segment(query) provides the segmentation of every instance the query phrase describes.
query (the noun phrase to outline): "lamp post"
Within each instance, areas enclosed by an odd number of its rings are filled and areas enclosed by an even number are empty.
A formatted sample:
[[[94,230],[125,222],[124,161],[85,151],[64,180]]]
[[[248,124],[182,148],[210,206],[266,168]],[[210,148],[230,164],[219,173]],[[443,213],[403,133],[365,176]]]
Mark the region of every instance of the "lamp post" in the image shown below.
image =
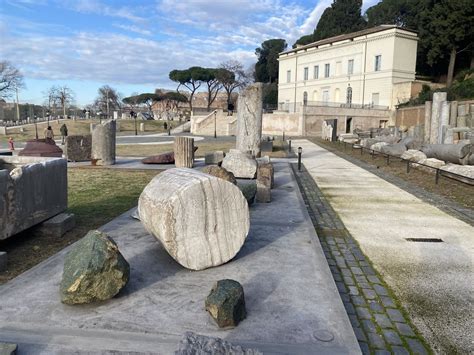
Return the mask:
[[[33,120],[34,118],[35,131],[35,135],[37,141],[38,139],[38,135],[37,120],[37,115],[34,115]]]
[[[99,123],[101,124],[101,117],[102,113],[103,112],[99,111],[95,114],[97,115],[99,119]]]
[[[138,135],[137,126],[137,122],[136,117],[137,119],[137,115],[133,110],[131,111],[130,112],[130,117],[134,119],[134,125],[135,131],[135,135]]]
[[[50,118],[51,113],[49,109],[46,113],[47,115],[47,126],[49,126]]]
[[[215,109],[214,114],[214,137],[216,140],[217,136],[217,133],[216,120],[217,111]]]
[[[298,171],[301,171],[301,161],[302,151],[302,147],[298,147],[297,152],[298,150]]]

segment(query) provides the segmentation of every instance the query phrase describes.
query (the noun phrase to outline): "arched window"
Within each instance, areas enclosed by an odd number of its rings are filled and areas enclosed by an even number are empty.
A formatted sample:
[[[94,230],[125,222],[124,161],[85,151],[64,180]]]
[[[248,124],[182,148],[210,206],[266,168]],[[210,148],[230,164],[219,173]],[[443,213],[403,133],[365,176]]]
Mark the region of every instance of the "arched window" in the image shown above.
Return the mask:
[[[346,99],[346,103],[349,105],[353,104],[352,103],[352,88],[350,86],[347,88]]]
[[[306,91],[303,93],[303,105],[306,106],[308,101],[308,95]]]

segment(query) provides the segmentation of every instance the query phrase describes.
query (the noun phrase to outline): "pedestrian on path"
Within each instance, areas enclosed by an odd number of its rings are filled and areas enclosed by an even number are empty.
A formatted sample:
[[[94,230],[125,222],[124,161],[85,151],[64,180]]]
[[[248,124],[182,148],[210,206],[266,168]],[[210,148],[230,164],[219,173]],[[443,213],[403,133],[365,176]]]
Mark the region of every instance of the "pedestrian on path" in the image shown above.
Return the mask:
[[[69,136],[68,135],[68,129],[65,123],[60,127],[60,131],[62,138],[62,143],[60,144],[64,145],[65,141],[65,137]]]
[[[9,137],[8,141],[9,149],[10,151],[14,151],[15,150],[14,146],[14,142],[12,137]]]
[[[48,126],[44,131],[44,137],[46,141],[46,143],[53,143],[54,145],[54,133],[51,126]]]

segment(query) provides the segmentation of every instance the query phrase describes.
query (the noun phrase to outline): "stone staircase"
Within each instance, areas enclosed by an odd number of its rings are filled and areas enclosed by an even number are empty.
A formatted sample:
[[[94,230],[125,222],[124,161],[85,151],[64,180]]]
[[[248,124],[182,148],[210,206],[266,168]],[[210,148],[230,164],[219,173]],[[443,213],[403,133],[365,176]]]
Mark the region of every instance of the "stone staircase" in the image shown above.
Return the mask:
[[[236,127],[236,116],[227,116],[227,113],[222,110],[215,110],[205,116],[193,116],[191,119],[191,133],[197,135],[211,136],[214,135],[214,131],[215,129],[218,136],[228,136],[235,135]]]

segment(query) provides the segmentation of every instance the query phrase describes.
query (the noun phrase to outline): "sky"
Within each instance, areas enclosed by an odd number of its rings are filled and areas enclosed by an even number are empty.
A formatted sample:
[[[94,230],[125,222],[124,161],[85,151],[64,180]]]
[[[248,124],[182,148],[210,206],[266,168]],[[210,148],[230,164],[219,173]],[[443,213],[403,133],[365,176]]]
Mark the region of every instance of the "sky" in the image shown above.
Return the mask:
[[[73,0],[0,0],[0,60],[8,60],[24,74],[26,88],[20,91],[20,103],[43,104],[44,92],[53,85],[67,85],[74,91],[77,105],[83,106],[93,102],[98,88],[106,84],[116,89],[125,97],[133,93],[154,92],[155,88],[176,89],[176,84],[168,79],[169,72],[174,69],[185,69],[192,66],[216,67],[226,60],[238,60],[248,67],[256,62],[255,50],[263,41],[273,38],[284,38],[290,46],[301,36],[312,33],[324,9],[332,4],[332,0],[302,0],[298,1],[270,0]],[[375,4],[380,0],[363,0],[363,11]]]

